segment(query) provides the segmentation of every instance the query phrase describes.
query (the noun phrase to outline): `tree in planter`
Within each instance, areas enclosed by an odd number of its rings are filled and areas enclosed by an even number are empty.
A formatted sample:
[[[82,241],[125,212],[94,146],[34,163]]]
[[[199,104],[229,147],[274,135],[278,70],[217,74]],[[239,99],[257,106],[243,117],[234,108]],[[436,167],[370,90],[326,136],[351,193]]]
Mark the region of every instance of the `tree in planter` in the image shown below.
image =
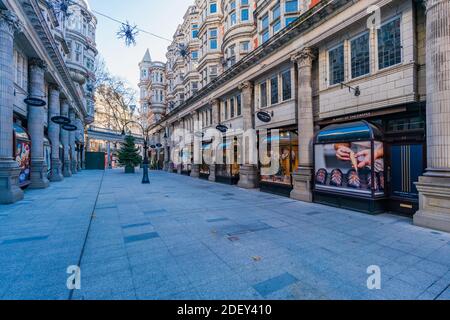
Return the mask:
[[[135,173],[135,167],[139,165],[142,161],[142,157],[139,154],[139,148],[136,147],[134,137],[130,135],[126,135],[124,143],[121,146],[120,150],[118,152],[118,161],[120,165],[125,167],[125,173]]]

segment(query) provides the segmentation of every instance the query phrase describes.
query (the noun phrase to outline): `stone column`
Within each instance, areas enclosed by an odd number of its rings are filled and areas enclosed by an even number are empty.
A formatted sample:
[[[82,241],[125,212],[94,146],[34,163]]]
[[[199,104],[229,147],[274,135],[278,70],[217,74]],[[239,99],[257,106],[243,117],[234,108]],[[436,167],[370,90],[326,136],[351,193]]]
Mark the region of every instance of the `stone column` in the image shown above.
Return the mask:
[[[69,142],[71,149],[71,170],[72,174],[77,174],[77,157],[76,152],[77,154],[76,147],[76,131],[70,131],[69,134]],[[76,117],[74,109],[70,109],[69,112],[69,117],[71,121],[72,125],[76,123]]]
[[[31,174],[30,172],[31,181],[30,188],[37,189],[47,188],[50,185],[47,177],[47,166],[44,154],[44,126],[46,114],[45,113],[45,109],[42,107],[28,105],[28,127],[32,143],[31,148]],[[46,65],[43,60],[37,59],[30,60],[29,75],[29,88],[30,96],[43,99],[45,95],[45,89],[44,77]]]
[[[195,141],[197,139],[199,139],[194,134],[202,130],[199,127],[199,113],[198,111],[194,111],[192,115],[192,116],[194,123],[192,135],[193,139],[192,144],[193,159],[192,168],[190,176],[194,178],[199,178],[200,176],[200,164],[196,163],[195,164],[196,157],[196,153],[199,153],[201,149],[201,142],[200,144],[200,148],[196,148]]]
[[[14,78],[14,62],[13,55],[14,34],[19,26],[17,17],[9,11],[0,10],[0,106],[0,204],[10,204],[23,199],[23,192],[18,185],[20,170],[18,163],[14,160],[13,147],[13,124]]]
[[[450,232],[450,100],[450,0],[430,0],[426,2],[426,50],[427,122],[427,143],[428,167],[424,176],[420,178],[417,187],[419,193],[420,209],[414,217],[414,223],[419,226]]]
[[[212,110],[212,127],[215,128],[220,122],[220,100],[218,99],[213,99],[210,103]],[[213,164],[209,165],[210,171],[209,181],[215,182],[216,180],[216,173],[215,156],[216,150],[212,150],[214,162],[213,160]],[[213,145],[215,144],[214,142]]]
[[[50,181],[54,182],[58,182],[63,180],[62,168],[62,164],[59,156],[60,138],[60,125],[57,124],[51,121],[52,118],[56,116],[60,116],[60,92],[58,87],[54,85],[50,87],[49,92],[49,110],[48,129],[48,133],[52,148],[52,157],[51,172]]]
[[[64,149],[63,170],[63,176],[66,177],[71,177],[72,175],[70,158],[69,149],[70,144],[69,143],[69,132],[63,129],[60,132],[60,136]],[[67,100],[63,100],[61,106],[61,114],[62,116],[69,117],[69,105]]]
[[[291,198],[302,201],[309,202],[313,201],[312,185],[314,169],[313,155],[314,123],[312,97],[312,66],[315,55],[311,48],[305,48],[293,55],[292,61],[297,63],[298,69],[298,123],[299,133],[298,137],[299,147],[299,167],[293,176],[294,180],[294,188],[291,194]]]
[[[243,130],[245,132],[254,129],[254,109],[253,88],[253,84],[249,80],[239,85],[239,90],[241,90],[242,100]],[[257,165],[249,161],[251,156],[247,157],[243,156],[244,162],[240,168],[240,179],[237,185],[242,188],[249,189],[257,188],[259,185],[259,171]],[[253,151],[249,150],[242,150],[249,155]],[[247,145],[246,148],[250,148],[250,145]]]

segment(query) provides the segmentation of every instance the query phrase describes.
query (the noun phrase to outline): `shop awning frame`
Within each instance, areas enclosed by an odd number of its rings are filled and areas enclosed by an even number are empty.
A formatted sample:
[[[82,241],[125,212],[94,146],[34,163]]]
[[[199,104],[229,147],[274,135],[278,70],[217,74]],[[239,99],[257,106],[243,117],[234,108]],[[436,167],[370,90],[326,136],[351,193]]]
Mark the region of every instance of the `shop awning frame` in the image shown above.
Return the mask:
[[[368,141],[383,141],[383,134],[380,128],[364,120],[355,122],[335,124],[328,126],[320,131],[316,136],[315,140],[315,144],[329,144],[343,142]]]

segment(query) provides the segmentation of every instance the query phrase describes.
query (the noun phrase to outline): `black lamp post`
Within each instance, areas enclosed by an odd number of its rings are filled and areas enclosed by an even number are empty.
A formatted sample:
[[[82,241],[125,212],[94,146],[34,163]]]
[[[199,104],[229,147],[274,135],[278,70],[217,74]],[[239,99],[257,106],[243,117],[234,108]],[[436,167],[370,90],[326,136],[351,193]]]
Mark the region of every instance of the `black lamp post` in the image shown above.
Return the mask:
[[[144,139],[144,151],[143,170],[143,175],[142,184],[150,184],[149,175],[149,162],[148,153],[149,145],[148,147],[149,135],[149,128],[145,128],[139,123],[135,121],[128,121],[123,127],[122,131],[122,135],[125,135],[125,129],[128,124],[133,123],[137,124],[142,130],[142,134]]]

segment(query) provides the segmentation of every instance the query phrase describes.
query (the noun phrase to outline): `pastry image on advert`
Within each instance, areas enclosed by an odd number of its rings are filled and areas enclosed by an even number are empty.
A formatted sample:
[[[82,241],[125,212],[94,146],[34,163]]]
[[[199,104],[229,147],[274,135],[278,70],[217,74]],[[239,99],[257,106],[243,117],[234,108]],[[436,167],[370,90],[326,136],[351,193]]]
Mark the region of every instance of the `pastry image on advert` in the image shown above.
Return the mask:
[[[331,174],[330,184],[337,187],[342,187],[343,185],[343,175],[342,171],[338,169],[334,169]]]
[[[357,171],[352,169],[352,170],[349,171],[347,175],[347,182],[348,186],[353,188],[357,189],[361,188],[361,181],[357,172]]]
[[[326,184],[327,180],[328,173],[327,172],[325,169],[319,169],[316,175],[316,183],[324,185]]]

